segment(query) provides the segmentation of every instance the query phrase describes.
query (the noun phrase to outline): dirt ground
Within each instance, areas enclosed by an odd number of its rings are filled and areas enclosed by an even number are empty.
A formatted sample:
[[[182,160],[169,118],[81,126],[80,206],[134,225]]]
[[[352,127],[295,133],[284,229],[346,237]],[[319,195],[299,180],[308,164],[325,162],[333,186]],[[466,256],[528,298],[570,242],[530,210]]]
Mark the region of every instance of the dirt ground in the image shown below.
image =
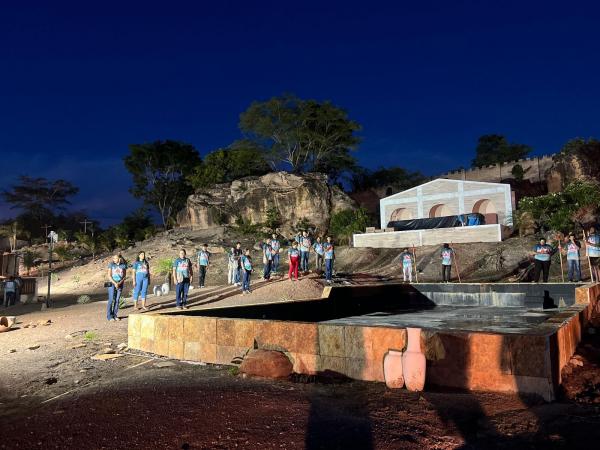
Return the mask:
[[[385,449],[408,448],[448,449],[463,448],[594,448],[600,437],[600,408],[598,404],[598,388],[600,343],[597,335],[587,334],[576,355],[582,360],[566,367],[565,394],[560,401],[548,404],[535,399],[509,395],[439,391],[429,387],[422,394],[387,390],[383,384],[320,377],[316,380],[300,377],[279,381],[243,378],[235,368],[173,361],[117,348],[118,344],[126,342],[127,315],[131,307],[123,309],[121,322],[106,322],[104,294],[97,294],[89,304],[75,304],[76,295],[57,297],[53,309],[40,311],[40,305],[21,305],[7,310],[20,317],[16,329],[0,335],[0,448],[13,449],[47,448],[66,449],[197,448],[377,448]],[[109,348],[124,355],[111,361],[94,361],[90,357]],[[257,292],[271,290],[278,282],[257,287]]]

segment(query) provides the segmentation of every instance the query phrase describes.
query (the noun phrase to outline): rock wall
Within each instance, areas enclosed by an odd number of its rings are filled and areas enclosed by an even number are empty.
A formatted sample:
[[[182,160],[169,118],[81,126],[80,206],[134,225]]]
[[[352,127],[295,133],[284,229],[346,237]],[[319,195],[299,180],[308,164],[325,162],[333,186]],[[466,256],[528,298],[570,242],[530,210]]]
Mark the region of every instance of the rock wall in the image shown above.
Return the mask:
[[[221,184],[188,197],[186,206],[177,216],[178,226],[204,229],[225,224],[233,225],[239,217],[251,224],[264,223],[267,219],[267,211],[275,207],[279,212],[282,220],[281,231],[291,231],[301,219],[306,219],[320,231],[327,230],[331,214],[344,209],[356,208],[356,204],[339,187],[327,185],[327,174],[314,173],[299,175],[282,172],[273,172],[260,177],[247,177],[225,184]]]

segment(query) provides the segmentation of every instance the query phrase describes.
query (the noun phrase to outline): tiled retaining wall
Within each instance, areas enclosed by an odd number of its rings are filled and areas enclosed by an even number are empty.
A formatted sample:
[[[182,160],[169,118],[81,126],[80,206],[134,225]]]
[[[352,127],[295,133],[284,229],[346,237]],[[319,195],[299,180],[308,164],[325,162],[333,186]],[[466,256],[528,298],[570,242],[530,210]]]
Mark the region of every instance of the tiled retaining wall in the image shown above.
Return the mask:
[[[402,350],[406,345],[406,330],[398,328],[329,325],[314,323],[241,319],[226,319],[196,316],[149,314],[131,314],[129,318],[129,347],[173,358],[219,364],[232,364],[241,360],[248,350],[254,347],[281,350],[289,356],[297,373],[311,374],[327,371],[334,371],[355,379],[371,381],[383,381],[383,357],[389,349]],[[557,316],[542,325],[539,334],[523,335],[457,332],[430,332],[423,330],[422,346],[428,359],[427,382],[436,385],[469,389],[537,394],[548,400],[552,400],[560,383],[560,371],[569,360],[581,338],[581,332],[594,309],[599,310],[600,284],[576,288],[577,304],[565,309]]]

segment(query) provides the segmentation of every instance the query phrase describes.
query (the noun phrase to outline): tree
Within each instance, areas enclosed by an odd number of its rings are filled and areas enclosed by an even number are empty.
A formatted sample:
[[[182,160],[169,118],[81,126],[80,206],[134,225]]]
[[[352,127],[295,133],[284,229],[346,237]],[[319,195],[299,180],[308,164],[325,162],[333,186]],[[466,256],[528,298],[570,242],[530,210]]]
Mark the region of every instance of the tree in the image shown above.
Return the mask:
[[[42,234],[41,227],[45,221],[50,221],[57,212],[64,210],[67,205],[70,204],[69,198],[78,193],[79,189],[66,180],[60,179],[53,181],[40,177],[36,178],[23,175],[19,177],[19,182],[11,187],[11,191],[3,191],[2,196],[5,201],[12,205],[10,209],[18,209],[23,212],[19,217],[21,222],[32,236],[39,236]]]
[[[350,209],[343,210],[333,214],[330,220],[330,232],[338,242],[348,244],[352,239],[354,233],[364,232],[365,228],[369,225],[369,218],[367,213],[364,209],[360,208],[356,210]]]
[[[35,265],[36,261],[39,257],[39,255],[36,251],[28,250],[24,252],[23,251],[22,257],[23,265],[27,271],[27,275],[29,275],[30,271]]]
[[[472,161],[472,167],[480,167],[490,165],[494,165],[500,163],[514,161],[525,158],[533,150],[529,145],[509,143],[504,136],[492,134],[493,135],[484,135],[479,138],[476,150],[476,156]]]
[[[254,102],[240,117],[240,128],[250,140],[263,149],[272,168],[276,169],[282,163],[288,165],[293,172],[318,171],[338,176],[345,170],[354,168],[356,163],[350,152],[356,148],[360,140],[355,133],[360,130],[359,124],[349,119],[345,111],[328,102],[318,102],[314,100],[301,100],[294,96],[286,95],[279,97],[274,97],[264,102]]]
[[[92,254],[92,258],[94,259],[96,254],[98,250],[98,242],[95,237],[81,231],[79,231],[74,234],[76,240],[81,246]]]
[[[232,182],[231,181],[248,176],[259,176],[268,173],[270,169],[265,157],[264,151],[256,143],[246,140],[241,140],[235,142],[227,148],[215,150],[207,155],[202,163],[196,167],[194,171],[189,177],[189,181],[194,189],[201,189],[214,186],[215,184]]]
[[[390,187],[395,192],[399,192],[411,188],[423,183],[428,179],[422,173],[418,172],[411,172],[401,167],[397,167],[381,168],[374,171],[364,168],[359,168],[353,172],[350,183],[353,192],[358,192],[373,188]]]
[[[14,219],[10,221],[1,225],[0,226],[0,236],[4,236],[9,238],[11,252],[15,252],[17,245],[17,241],[19,237],[26,239],[30,239],[30,233],[24,229],[21,223],[18,219]]]
[[[201,162],[198,152],[192,145],[170,140],[141,144],[133,144],[129,146],[130,154],[124,158],[126,168],[132,175],[134,184],[131,191],[135,197],[143,199],[146,204],[155,207],[161,217],[162,223],[165,229],[175,220],[175,214],[184,206],[188,195],[194,191],[189,183],[188,178]]]

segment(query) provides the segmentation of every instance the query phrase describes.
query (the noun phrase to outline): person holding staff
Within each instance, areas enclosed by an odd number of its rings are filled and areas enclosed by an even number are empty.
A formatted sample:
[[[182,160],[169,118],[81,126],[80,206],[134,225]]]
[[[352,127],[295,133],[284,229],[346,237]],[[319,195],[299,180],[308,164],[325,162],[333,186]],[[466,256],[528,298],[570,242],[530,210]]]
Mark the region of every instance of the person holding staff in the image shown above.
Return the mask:
[[[403,276],[403,281],[406,282],[412,283],[413,261],[413,255],[409,252],[408,248],[404,248],[403,252],[400,255],[400,263],[402,268]]]
[[[442,274],[442,281],[446,283],[446,282],[450,282],[451,278],[451,272],[452,262],[454,255],[454,251],[449,244],[445,243],[442,248],[441,252]]]
[[[596,229],[593,225],[589,230],[586,240],[587,255],[589,259],[590,264],[592,273],[591,274],[592,280],[597,282],[600,281],[600,270],[599,266],[600,258],[600,234],[597,233]]]

